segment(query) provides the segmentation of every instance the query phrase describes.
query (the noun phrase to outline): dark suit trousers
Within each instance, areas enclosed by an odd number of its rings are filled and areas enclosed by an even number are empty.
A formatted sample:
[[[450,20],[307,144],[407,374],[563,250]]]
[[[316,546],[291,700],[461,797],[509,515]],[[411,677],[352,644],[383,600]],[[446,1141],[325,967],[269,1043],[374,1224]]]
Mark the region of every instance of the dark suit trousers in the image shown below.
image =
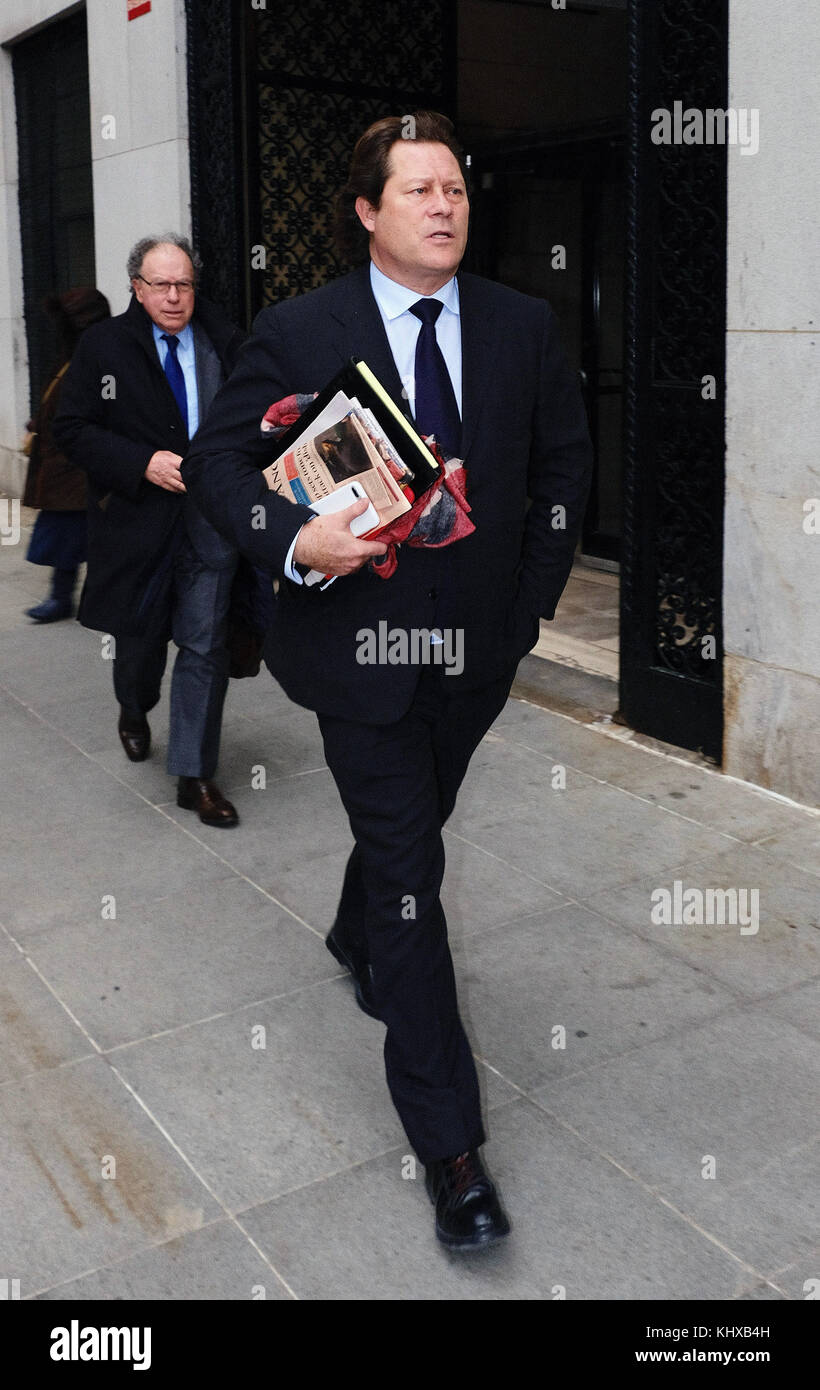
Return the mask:
[[[215,775],[218,758],[223,707],[228,683],[229,655],[225,644],[229,603],[236,563],[219,571],[204,565],[186,536],[182,539],[163,593],[156,596],[146,628],[141,634],[117,636],[113,686],[119,703],[132,713],[148,712],[158,703],[170,637],[178,647],[171,688],[167,767],[170,775],[210,779]]]
[[[357,842],[348,862],[335,927],[340,938],[365,946],[372,966],[376,1005],[387,1028],[385,1043],[386,1074],[391,1094],[412,1146],[423,1163],[458,1154],[484,1143],[476,1067],[459,1015],[445,916],[439,897],[445,862],[442,828],[452,810],[471,755],[506,702],[514,672],[478,690],[450,695],[444,667],[427,667],[423,672],[411,707],[405,716],[391,725],[369,725],[318,715],[327,758]]]

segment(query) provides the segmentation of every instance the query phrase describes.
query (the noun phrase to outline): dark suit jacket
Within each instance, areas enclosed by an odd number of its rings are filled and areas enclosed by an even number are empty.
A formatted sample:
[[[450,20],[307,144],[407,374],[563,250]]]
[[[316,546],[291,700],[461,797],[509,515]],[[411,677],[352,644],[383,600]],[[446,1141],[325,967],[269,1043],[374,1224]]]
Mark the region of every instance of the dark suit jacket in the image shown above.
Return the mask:
[[[548,304],[469,274],[459,275],[463,365],[463,449],[474,534],[438,551],[401,547],[396,573],[385,581],[366,569],[338,579],[325,591],[282,582],[265,650],[267,665],[294,701],[321,712],[380,724],[400,718],[409,706],[419,675],[419,667],[362,665],[357,660],[362,628],[462,628],[465,671],[445,679],[448,686],[470,689],[491,681],[510,668],[536,642],[539,616],[551,617],[568,576],[589,485],[592,453],[579,387],[560,346],[556,321]],[[403,409],[408,408],[365,266],[326,287],[261,312],[237,366],[186,456],[181,473],[197,505],[254,563],[280,575],[294,533],[311,512],[270,493],[258,471],[275,455],[258,427],[269,404],[291,393],[320,390],[351,354],[364,358]]]
[[[188,497],[165,490],[145,480],[145,470],[154,451],[165,449],[182,455],[188,443],[178,406],[158,358],[149,317],[134,296],[125,313],[92,326],[81,338],[62,386],[60,405],[53,427],[54,437],[69,459],[88,474],[89,563],[79,616],[83,625],[117,634],[138,631],[140,603],[169,550],[183,517],[202,560],[216,568],[233,563],[235,551],[194,509]],[[200,414],[202,420],[219,386],[233,368],[244,335],[213,306],[198,296],[193,320]]]

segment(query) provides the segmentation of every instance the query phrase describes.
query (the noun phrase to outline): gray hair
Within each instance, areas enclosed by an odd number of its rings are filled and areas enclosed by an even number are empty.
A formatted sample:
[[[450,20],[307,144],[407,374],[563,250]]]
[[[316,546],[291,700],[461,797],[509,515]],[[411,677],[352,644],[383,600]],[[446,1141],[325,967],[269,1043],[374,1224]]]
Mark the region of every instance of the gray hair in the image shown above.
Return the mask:
[[[195,281],[202,268],[202,261],[188,239],[175,232],[169,232],[161,235],[142,237],[132,248],[127,261],[127,271],[129,283],[140,275],[145,257],[158,246],[167,244],[177,247],[191,260]]]

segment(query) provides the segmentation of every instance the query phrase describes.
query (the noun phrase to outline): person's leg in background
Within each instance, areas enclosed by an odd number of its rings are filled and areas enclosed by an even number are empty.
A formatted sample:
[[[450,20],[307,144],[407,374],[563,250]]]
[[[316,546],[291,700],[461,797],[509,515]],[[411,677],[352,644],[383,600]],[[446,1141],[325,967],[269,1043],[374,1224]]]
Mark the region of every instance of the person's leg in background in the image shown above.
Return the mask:
[[[120,706],[118,732],[125,751],[131,761],[143,761],[150,752],[150,730],[146,715],[158,704],[167,658],[167,649],[170,636],[170,619],[167,602],[156,602],[151,609],[146,627],[138,634],[121,634],[114,637],[113,681],[115,693]]]
[[[217,769],[224,702],[228,684],[229,654],[226,646],[228,609],[236,562],[221,570],[205,566],[187,539],[182,542],[175,562],[172,637],[178,649],[172,679],[167,772],[179,779],[177,803],[185,808],[197,810],[204,824],[228,827],[238,824],[237,810],[220,793],[213,780]]]
[[[34,526],[26,557],[30,563],[52,566],[50,594],[38,604],[26,610],[26,615],[39,624],[59,621],[72,617],[74,612],[73,597],[80,565],[85,561],[87,553],[86,511],[54,511],[46,509],[40,512]]]

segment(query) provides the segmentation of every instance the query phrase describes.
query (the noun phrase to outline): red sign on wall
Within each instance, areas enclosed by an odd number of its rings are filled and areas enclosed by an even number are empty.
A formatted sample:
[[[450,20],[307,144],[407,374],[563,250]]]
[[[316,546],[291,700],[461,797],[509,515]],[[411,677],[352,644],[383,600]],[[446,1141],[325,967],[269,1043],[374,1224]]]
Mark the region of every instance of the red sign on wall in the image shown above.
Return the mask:
[[[127,18],[130,21],[150,11],[151,9],[151,0],[127,0]]]

